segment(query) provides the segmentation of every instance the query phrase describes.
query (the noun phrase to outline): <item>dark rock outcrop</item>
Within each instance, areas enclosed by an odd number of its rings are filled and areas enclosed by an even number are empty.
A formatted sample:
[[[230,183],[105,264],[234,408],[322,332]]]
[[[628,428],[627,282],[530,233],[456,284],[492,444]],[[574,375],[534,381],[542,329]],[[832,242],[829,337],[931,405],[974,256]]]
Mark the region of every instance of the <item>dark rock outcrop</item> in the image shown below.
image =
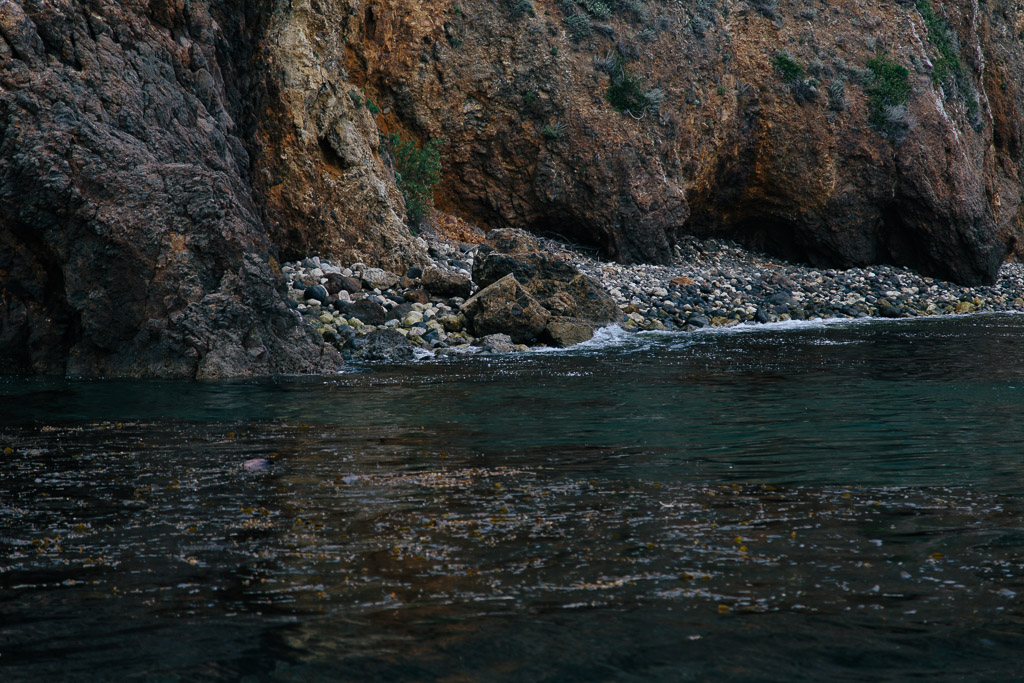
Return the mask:
[[[535,238],[520,230],[502,229],[488,234],[487,243],[480,247],[473,269],[473,279],[481,289],[511,274],[552,316],[562,320],[562,327],[568,329],[567,325],[570,320],[577,322],[576,330],[592,329],[596,326],[622,321],[622,313],[611,296],[599,282],[579,272],[576,267],[554,254],[540,250],[541,246]],[[578,332],[572,335],[558,334],[549,335],[561,346],[561,340],[583,334]]]
[[[374,331],[366,336],[361,347],[353,357],[363,360],[385,361],[392,362],[406,362],[412,360],[414,356],[414,346],[401,334],[393,330],[383,329]]]
[[[444,297],[460,297],[465,298],[469,297],[472,291],[472,281],[465,275],[435,267],[429,267],[422,273],[422,284],[432,295]]]
[[[284,304],[275,254],[246,182],[250,160],[227,105],[219,53],[223,37],[205,4],[155,0],[146,6],[101,0],[88,3],[2,3],[0,12],[0,373],[207,377],[335,370],[341,359]]]

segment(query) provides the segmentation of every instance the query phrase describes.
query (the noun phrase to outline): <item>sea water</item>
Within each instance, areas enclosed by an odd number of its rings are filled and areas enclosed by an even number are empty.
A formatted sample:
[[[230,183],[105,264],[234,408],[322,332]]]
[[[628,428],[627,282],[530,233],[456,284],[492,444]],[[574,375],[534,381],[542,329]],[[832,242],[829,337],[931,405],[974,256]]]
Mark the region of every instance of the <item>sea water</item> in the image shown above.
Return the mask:
[[[607,329],[593,342],[563,351],[426,360],[402,366],[353,366],[337,376],[212,383],[0,379],[0,680],[496,681],[865,680],[889,679],[1012,680],[1024,668],[1024,315],[981,315],[936,319],[771,325],[683,334],[626,334]]]

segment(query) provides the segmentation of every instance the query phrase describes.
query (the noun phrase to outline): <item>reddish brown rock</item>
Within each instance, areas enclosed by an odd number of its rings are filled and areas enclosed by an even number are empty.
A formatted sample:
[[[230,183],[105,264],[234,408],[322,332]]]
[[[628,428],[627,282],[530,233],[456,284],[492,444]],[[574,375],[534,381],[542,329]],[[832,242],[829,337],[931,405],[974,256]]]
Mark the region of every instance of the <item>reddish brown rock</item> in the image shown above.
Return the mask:
[[[891,261],[964,283],[991,281],[1004,251],[1023,252],[1024,6],[1010,0],[931,2],[953,32],[964,77],[946,89],[932,77],[938,54],[915,3],[871,1],[821,4],[780,0],[771,13],[743,0],[708,3],[635,2],[597,21],[582,3],[533,2],[537,12],[515,14],[506,0],[212,2],[94,0],[90,2],[2,2],[0,10],[0,372],[207,377],[332,369],[338,358],[286,305],[277,261],[316,253],[400,273],[426,260],[425,245],[404,225],[404,203],[380,135],[446,139],[440,207],[488,228],[522,227],[579,241],[621,261],[667,261],[678,236],[690,233],[728,237],[812,264],[844,266]],[[907,107],[887,112],[900,134],[883,136],[870,122],[868,59],[883,53],[910,71]],[[619,112],[608,101],[608,86],[633,75],[644,111]],[[774,63],[783,49],[805,70],[798,82],[786,82]],[[590,33],[569,30],[565,7],[586,20]]]
[[[452,2],[410,3],[370,0],[353,24],[351,75],[389,113],[383,123],[423,139],[442,136],[448,140],[443,206],[490,228],[522,226],[597,246],[620,261],[666,261],[677,236],[689,233],[733,238],[777,254],[820,265],[848,266],[890,261],[964,283],[991,281],[1007,247],[1020,249],[1024,103],[1024,7],[1007,0],[979,4],[963,0],[930,4],[955,32],[965,76],[963,86],[943,89],[931,76],[937,53],[915,3],[839,2],[812,8],[801,2],[780,0],[771,13],[740,0],[717,3],[636,3],[637,12],[617,10],[599,21],[575,2],[573,13],[589,22],[593,32],[575,41],[564,17],[566,3],[546,3],[514,19],[505,2],[484,0],[471,6]],[[893,113],[908,125],[897,141],[887,138],[870,125],[868,60],[882,53],[910,70],[910,94],[905,111]],[[620,113],[606,99],[611,76],[624,65],[652,104],[643,112]],[[774,64],[785,49],[805,72],[797,82],[787,83]]]

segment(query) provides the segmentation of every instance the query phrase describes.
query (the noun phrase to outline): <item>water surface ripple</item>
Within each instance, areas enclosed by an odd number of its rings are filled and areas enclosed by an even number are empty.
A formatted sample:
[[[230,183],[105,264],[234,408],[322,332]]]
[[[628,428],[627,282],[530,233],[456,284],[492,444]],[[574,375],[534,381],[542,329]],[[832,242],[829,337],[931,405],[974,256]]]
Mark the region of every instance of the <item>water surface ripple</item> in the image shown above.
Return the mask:
[[[699,334],[616,337],[571,351],[430,361],[402,367],[361,366],[339,376],[225,383],[0,379],[0,680],[73,680],[531,680],[868,680],[885,679],[1009,680],[1020,676],[1024,638],[1024,316],[994,315],[934,320],[766,327]]]

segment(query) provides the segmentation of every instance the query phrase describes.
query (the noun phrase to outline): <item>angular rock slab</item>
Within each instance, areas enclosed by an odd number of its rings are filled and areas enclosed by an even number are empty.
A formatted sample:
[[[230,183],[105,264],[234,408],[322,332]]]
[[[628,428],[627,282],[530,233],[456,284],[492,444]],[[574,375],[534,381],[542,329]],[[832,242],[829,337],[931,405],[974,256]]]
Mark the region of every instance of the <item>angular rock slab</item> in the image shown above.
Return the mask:
[[[510,274],[484,288],[464,303],[461,310],[468,320],[475,335],[480,336],[501,333],[509,335],[515,343],[526,343],[536,340],[544,330],[551,317],[548,311]]]
[[[564,317],[573,317],[595,322],[618,322],[623,316],[611,295],[594,279],[581,273],[571,264],[557,256],[543,252],[509,254],[493,251],[486,254],[481,254],[474,265],[474,279],[482,288],[510,274],[533,296],[553,314]]]
[[[435,267],[429,267],[423,273],[421,283],[432,295],[443,297],[459,297],[466,298],[470,296],[472,291],[472,281],[465,275]]]
[[[590,340],[600,325],[571,318],[564,318],[560,317],[551,319],[546,327],[544,336],[548,342],[557,347],[569,347]]]

